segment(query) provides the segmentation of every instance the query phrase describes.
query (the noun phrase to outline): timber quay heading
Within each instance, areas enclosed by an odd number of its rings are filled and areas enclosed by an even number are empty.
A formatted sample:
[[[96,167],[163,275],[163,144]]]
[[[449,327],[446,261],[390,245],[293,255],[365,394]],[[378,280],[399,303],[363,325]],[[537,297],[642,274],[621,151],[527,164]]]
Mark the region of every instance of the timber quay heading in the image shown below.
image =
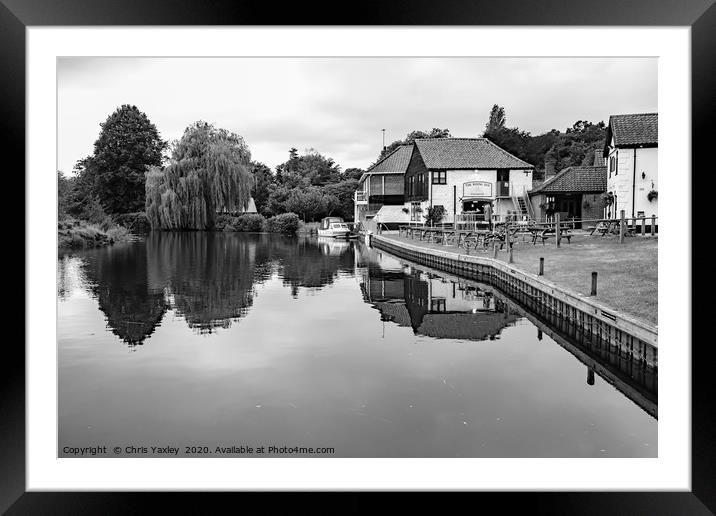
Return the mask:
[[[419,246],[389,238],[385,236],[371,234],[370,245],[414,262],[493,285],[530,308],[565,321],[589,338],[616,347],[623,353],[651,367],[658,367],[658,335],[657,326],[635,318],[606,306],[586,296],[565,289],[536,275],[519,270],[506,263],[486,257],[462,254]]]

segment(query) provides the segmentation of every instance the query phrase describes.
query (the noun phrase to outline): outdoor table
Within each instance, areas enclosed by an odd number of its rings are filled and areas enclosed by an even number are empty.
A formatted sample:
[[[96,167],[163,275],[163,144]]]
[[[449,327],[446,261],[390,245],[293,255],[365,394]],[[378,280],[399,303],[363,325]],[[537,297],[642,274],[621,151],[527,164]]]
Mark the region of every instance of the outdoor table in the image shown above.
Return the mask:
[[[537,232],[533,233],[533,239],[532,241],[533,245],[536,245],[537,238],[542,238],[542,242],[544,246],[546,240],[551,237],[556,235],[556,228],[549,228],[549,227]],[[561,238],[565,238],[571,244],[571,238],[572,234],[570,233],[569,228],[564,227],[560,227],[560,234]]]

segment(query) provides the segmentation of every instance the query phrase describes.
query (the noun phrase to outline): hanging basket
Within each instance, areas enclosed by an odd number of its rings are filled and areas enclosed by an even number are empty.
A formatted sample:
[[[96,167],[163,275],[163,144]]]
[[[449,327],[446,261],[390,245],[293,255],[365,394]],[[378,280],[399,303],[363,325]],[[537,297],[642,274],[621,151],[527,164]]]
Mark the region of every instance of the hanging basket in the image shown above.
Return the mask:
[[[656,199],[658,198],[658,192],[655,190],[651,190],[647,195],[647,199],[651,202]]]

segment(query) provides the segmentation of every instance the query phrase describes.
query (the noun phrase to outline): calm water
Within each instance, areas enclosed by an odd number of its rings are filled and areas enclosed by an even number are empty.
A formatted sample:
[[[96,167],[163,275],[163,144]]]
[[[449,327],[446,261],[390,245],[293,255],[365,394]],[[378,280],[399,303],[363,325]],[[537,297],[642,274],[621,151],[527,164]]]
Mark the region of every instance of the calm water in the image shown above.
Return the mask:
[[[65,255],[58,258],[59,412],[59,456],[70,456],[65,447],[107,446],[111,457],[115,446],[141,448],[135,456],[153,455],[150,446],[177,447],[179,457],[191,452],[220,455],[238,447],[283,446],[334,448],[334,452],[315,456],[378,457],[632,457],[657,456],[656,376],[607,351],[584,354],[584,347],[564,339],[491,287],[426,270],[355,242],[339,242],[265,235],[194,233],[158,233],[138,242]]]

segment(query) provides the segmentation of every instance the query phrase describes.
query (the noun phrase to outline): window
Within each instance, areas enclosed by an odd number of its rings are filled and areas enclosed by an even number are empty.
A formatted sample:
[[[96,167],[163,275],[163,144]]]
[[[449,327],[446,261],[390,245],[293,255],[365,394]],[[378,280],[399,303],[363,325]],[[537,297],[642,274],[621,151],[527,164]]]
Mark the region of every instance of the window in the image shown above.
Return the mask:
[[[447,184],[446,179],[446,171],[433,171],[432,174],[432,184]]]
[[[446,299],[444,298],[432,298],[431,300],[431,304],[430,311],[433,312],[446,312]]]
[[[617,167],[617,159],[616,154],[609,158],[609,177],[611,177],[613,171],[614,175],[617,175],[618,172]]]

